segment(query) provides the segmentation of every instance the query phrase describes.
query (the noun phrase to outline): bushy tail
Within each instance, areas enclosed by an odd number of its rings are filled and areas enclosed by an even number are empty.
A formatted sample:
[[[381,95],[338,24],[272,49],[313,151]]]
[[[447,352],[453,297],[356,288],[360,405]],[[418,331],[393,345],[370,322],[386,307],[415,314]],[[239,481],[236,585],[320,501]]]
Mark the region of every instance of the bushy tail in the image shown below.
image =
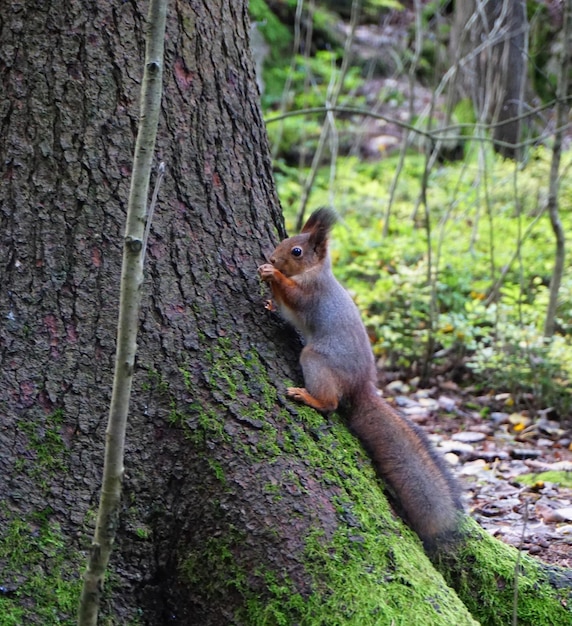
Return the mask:
[[[424,433],[414,424],[391,408],[376,392],[372,384],[365,390],[353,404],[350,420],[350,426],[371,456],[377,471],[386,482],[395,501],[397,510],[420,537],[429,550],[441,542],[453,540],[457,534],[462,513],[462,506],[459,487],[442,459],[434,449]]]

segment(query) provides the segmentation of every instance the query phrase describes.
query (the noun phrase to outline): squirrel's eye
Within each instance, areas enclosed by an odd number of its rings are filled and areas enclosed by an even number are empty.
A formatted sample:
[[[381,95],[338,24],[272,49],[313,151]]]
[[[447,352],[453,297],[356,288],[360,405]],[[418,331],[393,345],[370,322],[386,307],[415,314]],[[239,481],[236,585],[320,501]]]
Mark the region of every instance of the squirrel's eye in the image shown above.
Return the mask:
[[[294,257],[301,257],[303,252],[301,247],[296,246],[292,248],[291,253]]]

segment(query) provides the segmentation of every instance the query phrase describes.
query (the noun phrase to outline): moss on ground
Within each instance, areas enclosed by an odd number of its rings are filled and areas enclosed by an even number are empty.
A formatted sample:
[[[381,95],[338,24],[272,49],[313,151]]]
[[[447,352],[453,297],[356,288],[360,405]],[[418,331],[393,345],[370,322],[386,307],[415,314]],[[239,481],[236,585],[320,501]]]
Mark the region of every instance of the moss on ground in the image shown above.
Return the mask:
[[[519,482],[528,485],[540,485],[544,483],[553,483],[568,488],[572,487],[572,474],[568,471],[548,471],[544,472],[526,474],[522,474],[514,478]]]

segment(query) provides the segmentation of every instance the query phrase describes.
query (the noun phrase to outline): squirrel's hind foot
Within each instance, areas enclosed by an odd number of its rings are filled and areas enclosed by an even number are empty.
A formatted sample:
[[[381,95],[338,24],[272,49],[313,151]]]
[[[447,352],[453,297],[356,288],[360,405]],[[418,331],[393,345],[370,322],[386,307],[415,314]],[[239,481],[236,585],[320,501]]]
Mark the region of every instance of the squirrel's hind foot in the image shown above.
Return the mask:
[[[318,399],[313,396],[304,388],[291,387],[287,389],[287,396],[305,404],[321,412],[329,412],[333,411],[337,408],[338,404],[337,400],[334,401],[330,400],[323,401]]]

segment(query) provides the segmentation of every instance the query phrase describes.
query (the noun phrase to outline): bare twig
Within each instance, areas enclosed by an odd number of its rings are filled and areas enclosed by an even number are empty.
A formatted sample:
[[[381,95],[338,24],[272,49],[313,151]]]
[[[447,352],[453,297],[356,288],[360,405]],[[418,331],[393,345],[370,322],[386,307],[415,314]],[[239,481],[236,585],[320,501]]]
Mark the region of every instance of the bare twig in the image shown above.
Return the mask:
[[[557,130],[555,130],[550,175],[548,202],[547,207],[556,242],[555,262],[550,284],[550,293],[544,327],[544,337],[551,337],[554,332],[559,290],[564,269],[565,251],[565,233],[559,216],[558,203],[559,171],[561,158],[563,134],[560,129],[565,123],[568,117],[569,106],[564,100],[567,94],[570,59],[570,46],[572,38],[572,0],[566,0],[564,9],[563,28],[563,40],[561,50],[562,58],[557,90],[556,119]]]
[[[281,115],[285,112],[293,79],[296,62],[296,56],[300,47],[301,33],[301,20],[304,0],[298,0],[296,9],[294,25],[294,34],[293,51],[289,70],[282,93],[280,108]],[[284,124],[281,124],[278,131],[278,135],[272,148],[272,158],[275,159],[280,147],[284,128]],[[280,122],[285,118],[281,117]]]
[[[415,126],[387,115],[359,107],[332,105],[328,107],[314,107],[285,112],[265,119],[265,124],[271,124],[290,117],[309,115],[322,115],[331,112],[360,115],[382,120],[403,128],[414,134],[425,137],[433,143],[441,136],[445,135],[447,140],[466,140],[467,136],[461,133],[465,129],[482,130],[492,129],[513,122],[518,119],[522,120],[536,115],[554,106],[557,101],[555,100],[537,107],[532,108],[518,116],[494,123],[458,124],[444,126],[430,130],[424,130],[419,126]],[[540,143],[554,134],[555,128],[550,131],[530,139],[515,144],[498,140],[494,143],[498,145],[504,145],[519,148]],[[483,135],[479,136],[473,136],[471,140],[492,143],[491,139]],[[563,131],[570,127],[570,123],[564,122],[556,129]],[[570,102],[572,95],[558,100],[562,102]],[[453,135],[452,132],[458,132],[458,135]]]
[[[161,161],[157,169],[157,175],[152,198],[147,215],[146,224],[143,242],[143,246],[141,262],[142,266],[144,265],[148,240],[155,208],[159,192],[165,173],[165,163]]]
[[[534,227],[544,215],[544,212],[539,212],[535,217],[533,221],[529,223],[524,232],[518,237],[517,246],[511,258],[503,267],[503,268],[495,282],[491,288],[489,294],[484,302],[484,306],[488,306],[497,299],[500,289],[505,278],[515,261],[519,258],[523,244],[524,244],[528,237],[533,231]]]
[[[167,0],[151,0],[147,19],[149,28],[147,37],[145,67],[142,85],[140,124],[135,149],[133,171],[128,206],[124,244],[114,381],[107,429],[103,478],[97,521],[91,547],[80,600],[78,626],[96,626],[105,573],[115,537],[118,521],[124,466],[125,435],[135,358],[141,288],[143,277],[142,257],[144,250],[144,230],[150,174],[158,123],[162,91],[163,52],[167,5]]]
[[[414,4],[415,10],[415,44],[414,55],[408,73],[409,97],[408,124],[412,124],[414,116],[415,82],[415,77],[422,50],[423,42],[422,17],[422,8],[419,0],[415,0]],[[399,178],[403,168],[408,145],[408,136],[404,134],[401,145],[398,164],[390,186],[389,195],[384,218],[382,235],[385,239],[389,232],[389,224],[392,206]]]
[[[309,100],[309,93],[312,87],[316,88],[316,81],[313,75],[310,60],[312,48],[313,27],[314,23],[313,19],[315,11],[315,0],[309,0],[306,11],[305,30],[305,37],[303,45],[298,52],[303,56],[304,62],[304,80],[302,88],[303,103]],[[299,168],[298,178],[301,185],[303,180],[302,172],[307,161],[309,148],[307,140],[307,134],[306,125],[301,126],[300,148],[299,159],[298,157]],[[298,18],[298,8],[297,10],[297,20]],[[299,5],[301,0],[298,0]]]
[[[340,71],[337,81],[332,90],[330,101],[326,105],[326,109],[327,115],[323,126],[317,148],[315,152],[310,170],[303,187],[297,219],[296,228],[300,230],[304,221],[305,211],[311,189],[313,185],[326,143],[330,133],[334,132],[334,117],[332,113],[335,109],[337,101],[341,92],[349,66],[351,55],[351,46],[353,42],[356,27],[361,9],[361,0],[353,0],[352,4],[350,20],[350,31],[346,39],[344,49],[344,54]]]

